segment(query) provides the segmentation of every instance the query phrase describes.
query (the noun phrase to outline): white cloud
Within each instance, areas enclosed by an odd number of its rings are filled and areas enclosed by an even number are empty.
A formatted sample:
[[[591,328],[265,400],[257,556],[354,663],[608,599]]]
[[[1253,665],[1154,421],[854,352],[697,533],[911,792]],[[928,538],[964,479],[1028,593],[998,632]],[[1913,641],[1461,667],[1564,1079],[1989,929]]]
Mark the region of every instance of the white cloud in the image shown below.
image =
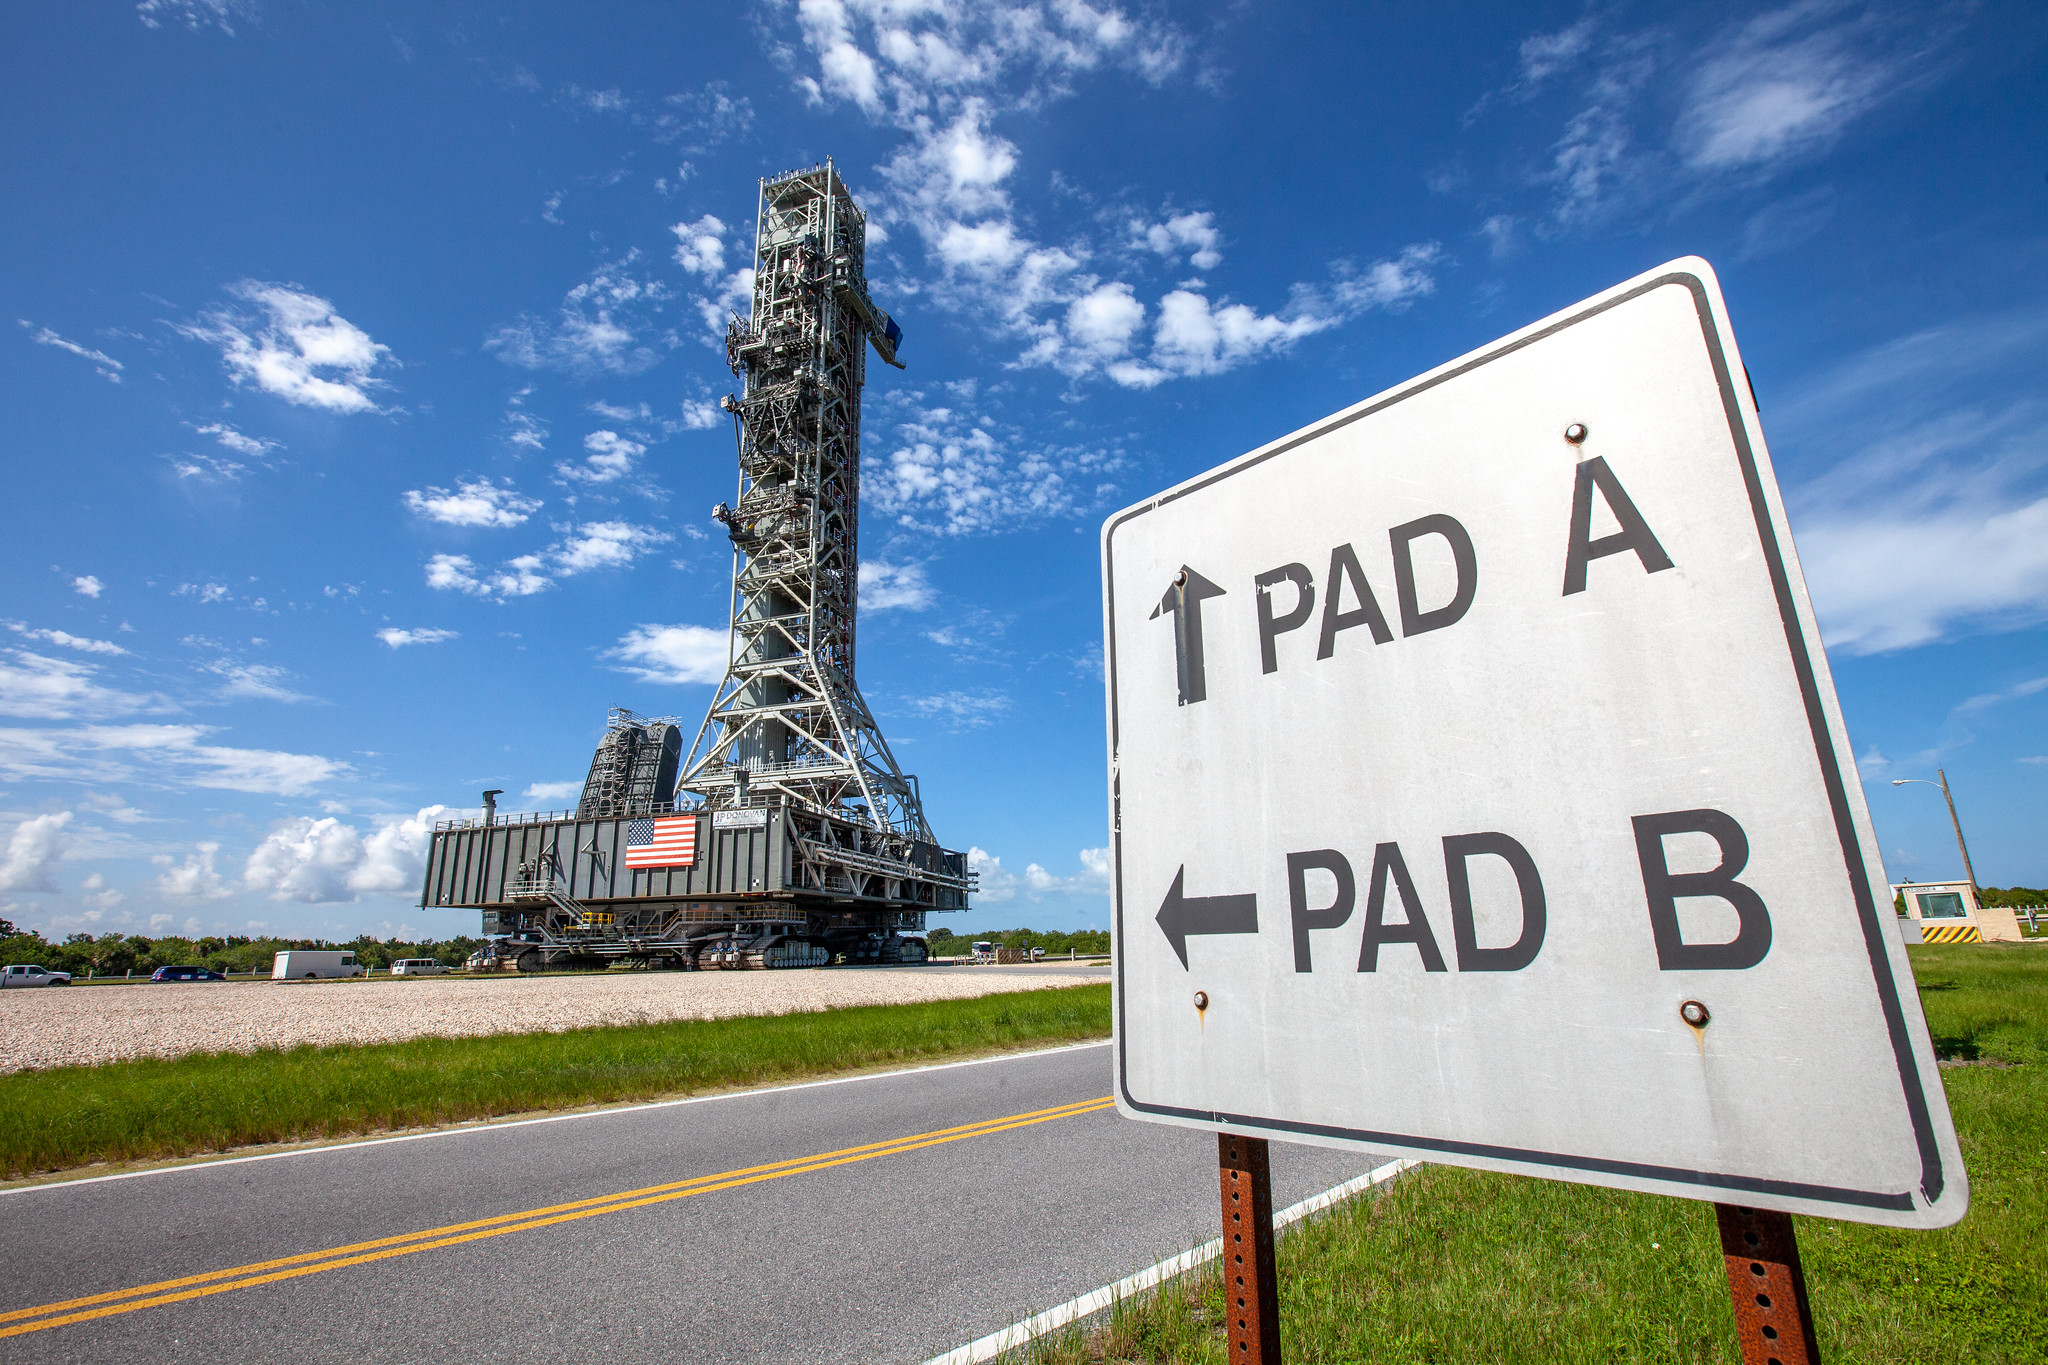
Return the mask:
[[[46,720],[61,720],[92,716],[109,716],[144,710],[170,709],[162,698],[123,692],[105,687],[96,681],[97,666],[84,662],[53,657],[16,649],[5,652],[13,661],[0,660],[0,715]]]
[[[126,655],[129,651],[112,642],[76,636],[64,631],[55,629],[33,629],[21,621],[1,621],[7,628],[28,638],[39,640],[82,652],[116,656]]]
[[[524,315],[486,340],[485,349],[495,350],[505,362],[528,369],[556,369],[575,374],[636,374],[654,365],[661,356],[649,340],[667,342],[656,331],[651,317],[669,296],[666,287],[658,280],[638,278],[632,271],[641,254],[636,248],[618,261],[599,266],[586,281],[568,291],[554,321]]]
[[[19,822],[9,837],[4,857],[0,857],[0,891],[17,892],[53,893],[58,890],[53,874],[56,863],[60,860],[66,840],[65,827],[74,819],[71,811],[32,817]]]
[[[670,230],[679,239],[674,254],[676,262],[686,271],[706,277],[717,277],[725,271],[725,245],[723,239],[728,227],[719,219],[707,213],[694,223],[676,223]]]
[[[540,553],[517,556],[493,571],[482,571],[469,556],[442,553],[431,557],[426,567],[426,583],[433,588],[502,599],[533,595],[548,589],[555,580],[598,569],[628,567],[639,558],[673,539],[668,533],[622,521],[584,523],[568,529],[561,540]]]
[[[728,630],[689,625],[664,625],[642,624],[631,631],[605,656],[622,661],[622,670],[646,682],[662,684],[717,683],[723,679],[728,661]]]
[[[1908,648],[1975,630],[2013,629],[2048,621],[2048,404],[2030,390],[2031,378],[2048,359],[2048,309],[1961,321],[1875,346],[1808,383],[1772,412],[1772,436],[1788,450],[1799,450],[1810,474],[1786,481],[1791,522],[1814,605],[1830,647],[1861,654]]]
[[[394,650],[409,645],[433,645],[459,638],[459,633],[450,629],[433,628],[405,629],[385,628],[376,632],[376,638]]]
[[[279,823],[247,858],[243,881],[250,889],[267,891],[272,899],[316,903],[354,902],[364,893],[418,892],[434,823],[450,809],[436,804],[409,816],[379,816],[368,835],[334,818],[296,817]]]
[[[913,564],[896,565],[874,559],[863,559],[858,570],[859,606],[864,611],[878,611],[899,608],[922,610],[930,606],[934,599],[934,592],[921,565]]]
[[[91,783],[141,782],[170,787],[188,786],[276,795],[301,795],[350,772],[348,764],[317,756],[267,750],[233,748],[202,743],[212,728],[194,725],[86,725],[68,729],[0,729],[0,775],[10,779],[48,779]]]
[[[1079,874],[1063,877],[1055,875],[1035,862],[1029,864],[1021,875],[1004,869],[1000,858],[978,847],[970,847],[967,858],[968,867],[978,878],[977,903],[1000,904],[1015,900],[1020,893],[1033,902],[1038,902],[1050,895],[1105,895],[1109,888],[1108,848],[1084,849],[1078,854],[1083,869]]]
[[[1866,17],[1832,4],[1805,1],[1749,20],[1708,51],[1690,82],[1674,142],[1689,165],[1711,172],[1761,166],[1826,148],[1850,123],[1899,90],[1899,64],[1868,48],[1872,25]]]
[[[260,14],[259,0],[139,0],[136,9],[139,20],[146,27],[154,29],[169,24],[182,24],[192,32],[211,25],[230,38],[236,34],[231,21],[237,16],[254,18]]]
[[[154,886],[159,894],[179,901],[206,901],[222,899],[232,894],[214,864],[221,845],[213,840],[195,844],[195,851],[186,855],[182,863],[169,855],[152,855],[151,862],[161,869]]]
[[[684,400],[681,405],[682,413],[681,423],[684,429],[695,430],[704,430],[718,427],[724,420],[721,410],[716,403],[706,400]]]
[[[579,798],[584,784],[580,779],[571,781],[538,783],[530,784],[522,794],[521,800],[531,809],[550,809],[557,808],[550,803],[568,802]]]
[[[409,510],[428,519],[450,525],[489,527],[510,527],[522,524],[542,505],[540,500],[521,496],[508,485],[502,486],[479,480],[459,480],[455,491],[432,486],[404,493],[404,503]]]
[[[249,458],[264,459],[271,451],[281,448],[281,443],[270,439],[251,437],[229,425],[216,423],[195,427],[197,434],[214,436],[221,446]]]
[[[68,340],[47,327],[37,328],[26,319],[17,319],[23,328],[33,328],[32,340],[38,344],[56,347],[90,361],[102,376],[117,384],[121,382],[122,363],[99,351]]]
[[[669,541],[669,535],[620,521],[609,521],[580,525],[553,553],[557,575],[566,576],[595,569],[627,566],[654,546]]]
[[[614,482],[632,473],[639,456],[645,453],[646,445],[607,429],[592,432],[584,438],[585,458],[580,464],[559,463],[556,467],[558,475],[565,479],[595,484]]]
[[[1006,446],[1018,439],[1013,432],[1001,440],[988,424],[952,408],[921,409],[895,427],[896,435],[874,443],[888,454],[869,467],[863,491],[871,507],[907,527],[953,535],[1012,529],[1029,521],[1070,514],[1099,505],[1115,486],[1105,481],[1124,463],[1118,454],[1100,449],[1043,447],[1019,456],[1010,455]]]
[[[993,723],[1012,707],[1011,699],[1005,694],[988,692],[971,693],[955,690],[906,700],[909,707],[924,717],[942,722],[954,730],[981,728]]]
[[[290,674],[283,668],[273,665],[244,663],[233,659],[221,659],[205,666],[208,671],[226,679],[227,683],[221,694],[227,698],[246,698],[287,702],[307,701],[308,697],[284,685]]]
[[[1135,239],[1150,250],[1171,260],[1180,260],[1184,255],[1193,268],[1209,271],[1222,263],[1221,234],[1214,224],[1214,215],[1210,212],[1190,212],[1156,223],[1132,222],[1132,234]]]
[[[588,404],[586,410],[615,422],[648,422],[653,420],[652,410],[644,401],[630,407],[598,400]]]
[[[295,404],[346,414],[378,410],[367,390],[384,386],[371,372],[389,359],[389,348],[372,340],[367,333],[338,315],[329,301],[291,285],[245,280],[229,287],[230,294],[263,310],[262,322],[228,308],[212,310],[198,322],[178,327],[183,334],[218,346],[232,379],[238,384],[248,383]]]
[[[77,576],[72,581],[74,591],[81,595],[97,599],[102,593],[104,589],[103,583],[93,575]]]

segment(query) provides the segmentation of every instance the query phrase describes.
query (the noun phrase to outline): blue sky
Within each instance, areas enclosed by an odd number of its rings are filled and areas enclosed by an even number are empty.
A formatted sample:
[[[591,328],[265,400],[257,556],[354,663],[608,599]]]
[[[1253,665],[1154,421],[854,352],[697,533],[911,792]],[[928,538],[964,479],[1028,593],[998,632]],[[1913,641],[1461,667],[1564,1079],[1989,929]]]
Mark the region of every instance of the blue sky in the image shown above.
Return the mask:
[[[48,931],[473,934],[474,916],[414,906],[426,829],[491,786],[522,810],[569,803],[610,705],[699,721],[722,657],[730,559],[707,511],[734,488],[721,320],[745,298],[757,178],[834,156],[871,216],[870,282],[907,333],[906,373],[872,366],[865,411],[861,684],[945,842],[975,852],[985,891],[953,928],[1107,923],[1097,530],[1105,514],[1670,258],[1696,252],[1716,264],[1743,344],[1892,877],[1954,876],[1959,866],[1938,792],[1889,782],[1948,769],[1984,883],[2048,884],[2048,98],[2048,15],[2035,5],[1091,6],[1078,0],[827,0],[741,5],[308,4],[261,0],[82,0],[10,6],[0,96],[10,206],[0,231],[0,442],[10,507],[0,576],[0,915]]]

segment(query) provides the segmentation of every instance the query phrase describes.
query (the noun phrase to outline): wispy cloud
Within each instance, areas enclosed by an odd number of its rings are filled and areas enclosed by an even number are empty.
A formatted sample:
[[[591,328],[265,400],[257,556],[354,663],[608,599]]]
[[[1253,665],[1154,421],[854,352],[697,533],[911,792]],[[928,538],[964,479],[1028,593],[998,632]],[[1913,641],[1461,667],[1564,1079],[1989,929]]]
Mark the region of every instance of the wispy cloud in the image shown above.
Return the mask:
[[[605,373],[628,375],[642,372],[660,361],[661,348],[673,343],[653,319],[669,295],[661,281],[635,273],[640,256],[638,249],[596,268],[590,278],[570,289],[553,319],[525,314],[487,339],[485,348],[496,352],[504,362],[526,369],[552,369],[578,375]]]
[[[272,750],[246,749],[203,743],[213,728],[195,725],[131,724],[35,729],[0,729],[0,777],[106,783],[125,782],[172,788],[194,787],[280,795],[303,795],[348,774],[350,765],[323,757]]]
[[[394,650],[410,645],[433,645],[459,638],[459,633],[453,630],[441,628],[417,628],[413,629],[385,628],[375,632],[376,638]]]
[[[27,638],[37,640],[82,652],[114,656],[125,655],[130,651],[112,642],[77,636],[59,629],[31,628],[24,622],[8,620],[0,623],[10,630]]]
[[[259,0],[139,0],[136,9],[139,20],[144,26],[152,29],[179,24],[194,32],[211,26],[230,38],[236,34],[231,21],[238,17],[254,20],[261,15]]]
[[[863,611],[880,611],[899,608],[915,611],[929,607],[934,600],[934,591],[921,564],[894,564],[871,557],[861,560],[858,573],[859,606]]]
[[[47,327],[37,327],[26,319],[18,319],[21,326],[31,330],[33,341],[38,344],[52,346],[74,354],[91,362],[102,376],[117,384],[122,381],[123,364],[100,351],[69,340]]]
[[[949,690],[929,695],[905,699],[905,705],[915,713],[929,720],[935,720],[953,730],[981,728],[994,723],[1012,708],[1012,699],[1006,694],[994,691],[967,692],[958,690]]]
[[[868,438],[879,456],[871,466],[863,493],[871,507],[907,527],[953,535],[1012,529],[1049,517],[1069,515],[1099,506],[1114,488],[1113,478],[1125,461],[1113,448],[1030,445],[1020,433],[953,407],[922,407],[915,395],[906,395],[907,418]]]

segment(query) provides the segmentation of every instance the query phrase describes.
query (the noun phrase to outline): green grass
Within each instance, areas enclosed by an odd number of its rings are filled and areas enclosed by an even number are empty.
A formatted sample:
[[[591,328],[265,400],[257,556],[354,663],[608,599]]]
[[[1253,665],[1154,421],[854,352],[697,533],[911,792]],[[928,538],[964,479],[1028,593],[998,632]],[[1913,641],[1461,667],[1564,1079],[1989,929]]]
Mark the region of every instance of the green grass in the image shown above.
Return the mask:
[[[1106,1037],[1110,1029],[1109,986],[1093,985],[909,1005],[859,1007],[819,1013],[593,1028],[564,1032],[215,1054],[39,1070],[0,1076],[0,1174],[13,1177],[101,1162],[181,1157],[257,1144],[326,1138],[799,1079],[861,1068],[940,1061],[982,1051]]]
[[[1711,1205],[1431,1165],[1286,1232],[1279,1251],[1284,1357],[1293,1365],[1321,1362],[1726,1362],[1739,1362]],[[1957,1062],[1942,1073],[1972,1186],[1971,1208],[1959,1226],[1936,1232],[1902,1231],[1808,1217],[1797,1224],[1823,1358],[1836,1362],[2039,1362],[2048,1359],[2048,1306],[2043,1259],[2048,1256],[2048,952],[2029,945],[1910,948],[1936,1049]],[[1104,1361],[1223,1362],[1222,1289],[1213,1261],[1206,1269],[1014,1356],[1041,1365]]]

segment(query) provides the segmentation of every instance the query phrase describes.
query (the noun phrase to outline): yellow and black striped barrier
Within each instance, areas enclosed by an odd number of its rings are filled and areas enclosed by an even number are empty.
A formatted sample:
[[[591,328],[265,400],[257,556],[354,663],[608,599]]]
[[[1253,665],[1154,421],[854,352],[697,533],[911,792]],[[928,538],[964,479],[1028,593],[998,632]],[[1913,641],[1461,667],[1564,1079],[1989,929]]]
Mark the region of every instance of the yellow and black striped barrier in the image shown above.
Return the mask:
[[[1983,939],[1975,924],[1932,925],[1922,922],[1922,942],[1931,944],[1983,943]]]

